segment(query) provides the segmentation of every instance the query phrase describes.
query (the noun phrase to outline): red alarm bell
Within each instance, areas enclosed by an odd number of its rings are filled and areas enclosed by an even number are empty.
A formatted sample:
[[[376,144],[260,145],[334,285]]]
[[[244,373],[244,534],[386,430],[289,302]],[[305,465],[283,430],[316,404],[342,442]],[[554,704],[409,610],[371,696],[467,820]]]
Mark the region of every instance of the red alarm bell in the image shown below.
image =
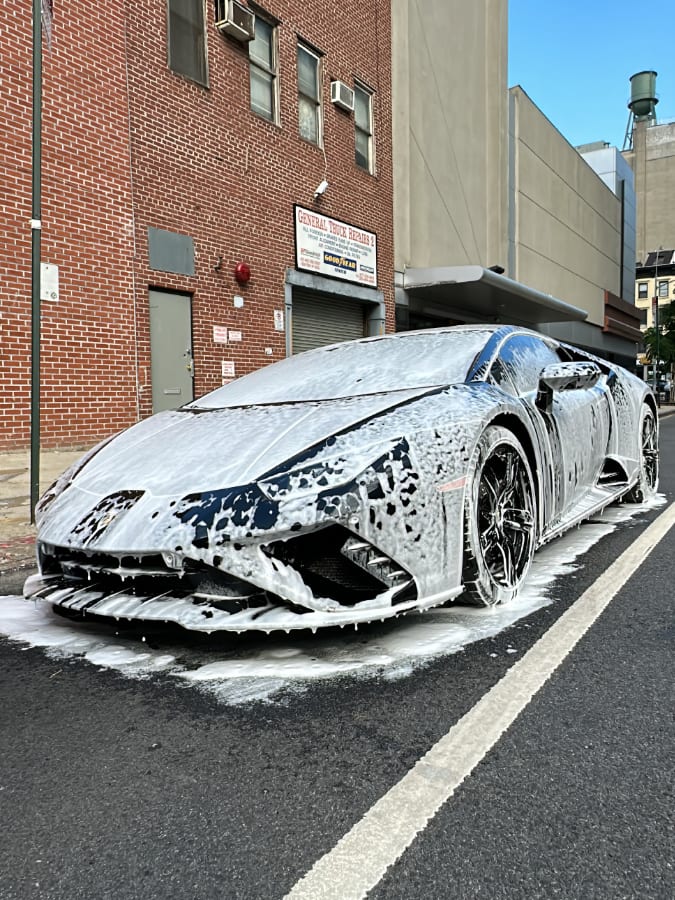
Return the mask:
[[[236,280],[241,284],[246,284],[250,280],[251,272],[249,265],[244,262],[240,262],[235,265],[234,273]]]

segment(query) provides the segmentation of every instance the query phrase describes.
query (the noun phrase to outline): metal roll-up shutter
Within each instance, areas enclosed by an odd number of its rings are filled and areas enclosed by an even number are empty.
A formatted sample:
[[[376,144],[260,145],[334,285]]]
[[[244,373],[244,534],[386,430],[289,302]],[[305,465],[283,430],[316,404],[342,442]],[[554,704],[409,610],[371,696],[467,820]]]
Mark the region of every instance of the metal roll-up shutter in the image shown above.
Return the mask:
[[[343,341],[365,337],[364,304],[354,300],[293,288],[292,323],[293,353],[299,353],[313,348]]]

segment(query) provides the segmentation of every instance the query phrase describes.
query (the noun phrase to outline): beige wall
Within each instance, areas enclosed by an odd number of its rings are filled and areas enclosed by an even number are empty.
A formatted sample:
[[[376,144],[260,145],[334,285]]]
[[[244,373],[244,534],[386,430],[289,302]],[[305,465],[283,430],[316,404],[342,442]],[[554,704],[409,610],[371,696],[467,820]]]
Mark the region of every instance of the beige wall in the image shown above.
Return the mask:
[[[532,287],[587,310],[589,324],[602,325],[604,320],[604,291],[620,295],[621,239],[621,202],[519,87],[510,89],[513,193],[510,224],[511,230],[510,276]]]
[[[400,272],[405,268],[473,264],[506,266],[507,238],[507,139],[508,97],[506,85],[507,57],[507,0],[423,0],[392,0],[393,123],[395,268]]]
[[[638,214],[637,241],[637,259],[644,262],[648,252],[661,248],[674,249],[675,245],[675,123],[647,127],[647,122],[636,122],[633,134],[633,150],[623,154],[635,173],[636,199]]]

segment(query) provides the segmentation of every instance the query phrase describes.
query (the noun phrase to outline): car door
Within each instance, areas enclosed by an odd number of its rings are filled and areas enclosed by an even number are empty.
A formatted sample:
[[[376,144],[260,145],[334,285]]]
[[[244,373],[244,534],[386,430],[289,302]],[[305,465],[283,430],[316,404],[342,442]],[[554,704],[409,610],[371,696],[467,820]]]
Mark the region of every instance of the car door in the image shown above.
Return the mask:
[[[595,387],[555,391],[550,405],[537,404],[541,372],[548,366],[559,364],[564,361],[554,343],[530,334],[516,334],[508,337],[502,345],[492,367],[492,380],[526,406],[532,419],[538,424],[549,463],[548,472],[540,473],[551,494],[550,520],[556,519],[569,513],[596,482],[606,456],[609,436],[610,413],[604,376]]]

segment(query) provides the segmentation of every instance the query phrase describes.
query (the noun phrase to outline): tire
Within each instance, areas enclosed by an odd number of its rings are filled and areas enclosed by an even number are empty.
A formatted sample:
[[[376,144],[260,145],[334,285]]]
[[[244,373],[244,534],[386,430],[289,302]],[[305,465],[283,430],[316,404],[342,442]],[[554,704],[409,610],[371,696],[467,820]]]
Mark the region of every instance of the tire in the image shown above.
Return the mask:
[[[640,469],[637,484],[623,497],[626,501],[634,503],[643,503],[654,495],[658,489],[659,469],[658,432],[656,420],[654,413],[650,406],[643,404],[640,419]]]
[[[465,502],[465,536],[463,578],[465,592],[462,599],[471,605],[492,606],[509,601],[516,595],[526,576],[533,557],[536,543],[537,502],[531,468],[521,444],[511,432],[500,426],[489,426],[482,435],[474,452],[470,469],[470,480]]]

